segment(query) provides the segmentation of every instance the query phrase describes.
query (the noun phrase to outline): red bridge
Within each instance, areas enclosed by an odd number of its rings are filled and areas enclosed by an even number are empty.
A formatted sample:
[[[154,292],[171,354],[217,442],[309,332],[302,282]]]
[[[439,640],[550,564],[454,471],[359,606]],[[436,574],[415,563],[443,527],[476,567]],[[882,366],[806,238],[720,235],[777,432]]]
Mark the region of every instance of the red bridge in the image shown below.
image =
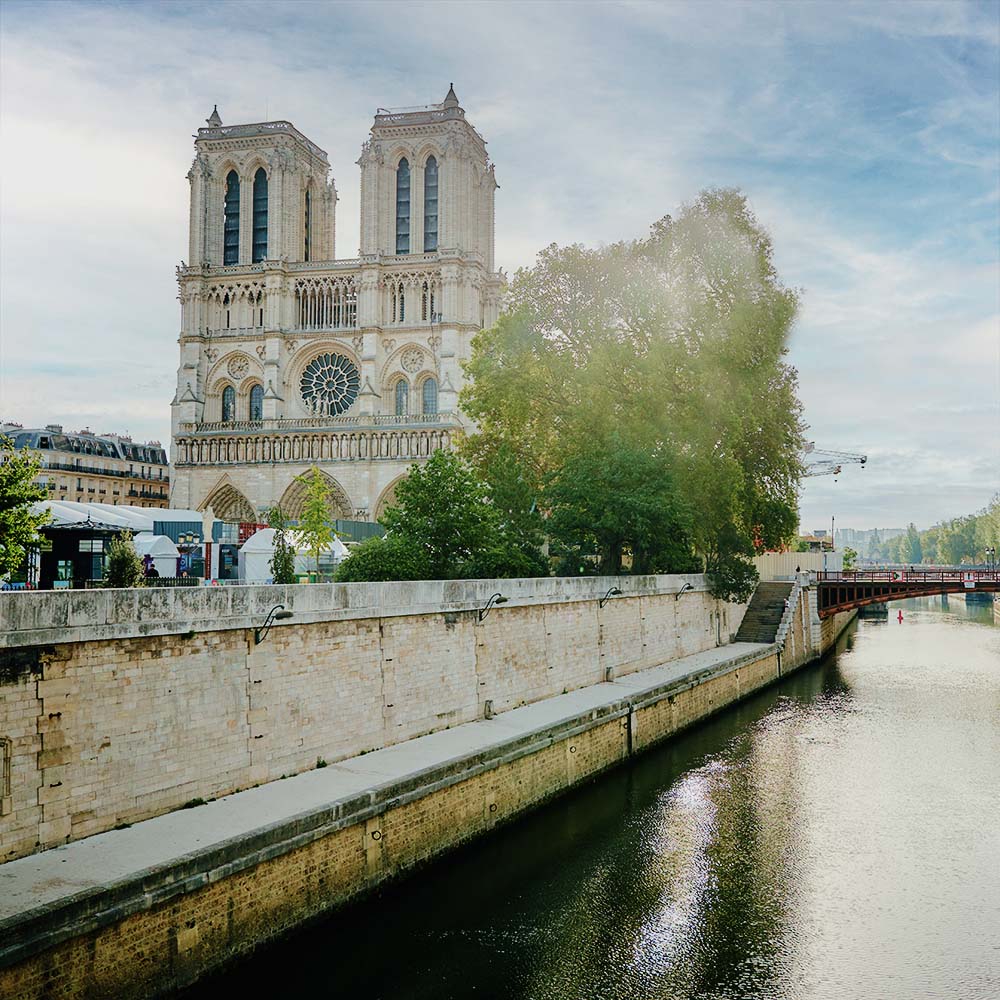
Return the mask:
[[[819,618],[826,618],[836,613],[871,604],[914,597],[967,592],[1000,592],[1000,570],[972,570],[960,568],[928,569],[887,568],[883,569],[816,573]]]

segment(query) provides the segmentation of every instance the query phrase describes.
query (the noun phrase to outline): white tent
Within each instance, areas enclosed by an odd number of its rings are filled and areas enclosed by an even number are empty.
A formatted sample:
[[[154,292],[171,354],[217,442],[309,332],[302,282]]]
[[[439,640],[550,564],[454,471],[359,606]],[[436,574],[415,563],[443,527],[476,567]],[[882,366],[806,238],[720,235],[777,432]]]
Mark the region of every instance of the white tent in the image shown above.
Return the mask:
[[[50,523],[57,526],[62,525],[85,523],[88,519],[97,523],[130,529],[133,533],[152,532],[153,528],[152,520],[147,513],[140,514],[128,509],[111,505],[65,501],[41,501],[33,506],[33,510],[48,509],[51,514]]]
[[[150,556],[160,576],[165,577],[176,577],[179,552],[173,541],[166,536],[161,535],[141,534],[134,537],[133,541],[136,552],[141,557]]]
[[[249,583],[266,582],[272,578],[270,563],[273,556],[275,528],[263,528],[248,538],[239,551],[239,580]],[[296,551],[295,564],[295,573],[304,575],[314,568],[312,559],[301,539],[295,531],[287,531],[288,540]],[[320,556],[321,569],[327,570],[338,564],[348,553],[347,548],[341,540],[335,537]]]

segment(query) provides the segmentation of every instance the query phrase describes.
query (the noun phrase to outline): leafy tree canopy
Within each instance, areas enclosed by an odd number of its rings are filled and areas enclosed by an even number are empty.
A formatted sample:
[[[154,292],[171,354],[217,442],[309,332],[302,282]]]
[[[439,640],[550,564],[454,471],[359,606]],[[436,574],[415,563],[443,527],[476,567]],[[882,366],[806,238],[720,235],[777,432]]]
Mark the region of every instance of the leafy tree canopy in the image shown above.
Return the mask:
[[[295,563],[295,551],[287,536],[288,524],[282,508],[278,505],[270,509],[267,513],[268,525],[275,530],[273,554],[269,563],[274,584],[290,584],[296,582]]]
[[[737,190],[708,190],[677,215],[656,222],[649,238],[596,249],[551,246],[541,253],[535,267],[517,272],[510,290],[510,308],[493,328],[477,335],[467,370],[473,381],[463,390],[462,406],[480,425],[464,452],[483,473],[500,454],[516,457],[523,483],[538,496],[555,487],[561,525],[567,524],[570,484],[582,471],[588,451],[605,453],[604,469],[614,483],[604,442],[621,441],[629,454],[669,474],[670,487],[662,493],[675,540],[686,534],[713,574],[726,568],[725,579],[745,590],[747,547],[776,548],[795,533],[802,429],[795,371],[785,361],[787,340],[797,307],[797,294],[780,283],[773,265],[771,240]],[[656,542],[632,540],[620,543],[652,566]],[[613,565],[615,544],[607,537],[601,559]],[[720,594],[733,594],[719,578]],[[638,524],[653,525],[632,510]],[[650,506],[648,493],[636,506]]]
[[[24,561],[28,546],[38,541],[38,529],[49,520],[48,511],[33,513],[31,509],[33,504],[47,497],[45,489],[34,481],[40,469],[40,459],[34,452],[14,449],[12,439],[0,436],[0,538],[0,578],[16,572]]]
[[[425,464],[412,466],[408,477],[396,487],[394,505],[387,508],[380,521],[388,531],[385,539],[371,539],[356,548],[340,567],[337,580],[432,579],[547,575],[547,567],[530,539],[524,536],[510,511],[494,501],[486,485],[466,461],[453,452],[437,451]],[[511,504],[517,506],[515,484],[510,483]]]
[[[320,572],[320,557],[333,540],[335,533],[330,521],[330,492],[326,481],[319,469],[313,466],[309,475],[307,492],[298,526],[299,533],[314,561],[316,574]]]
[[[106,580],[107,586],[114,588],[126,588],[145,586],[145,577],[143,561],[136,552],[131,531],[124,531],[110,540],[108,547]]]

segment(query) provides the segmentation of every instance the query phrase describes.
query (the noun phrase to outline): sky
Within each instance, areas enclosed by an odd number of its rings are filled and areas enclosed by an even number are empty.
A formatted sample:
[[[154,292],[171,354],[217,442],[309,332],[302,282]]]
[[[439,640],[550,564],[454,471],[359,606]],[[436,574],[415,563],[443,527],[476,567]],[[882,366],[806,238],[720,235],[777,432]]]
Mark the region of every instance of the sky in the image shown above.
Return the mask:
[[[321,3],[5,3],[0,15],[0,417],[34,427],[51,422],[168,441],[180,317],[174,269],[187,253],[188,182],[193,134],[216,104],[226,124],[286,118],[328,152],[338,191],[338,257],[358,254],[359,153],[376,109],[442,101],[450,82],[497,165],[497,263],[508,272],[531,265],[538,250],[552,242],[596,245],[644,235],[653,222],[711,186],[739,186],[774,239],[777,273],[803,300],[789,345],[811,438],[819,448],[868,454],[868,465],[802,483],[802,528],[924,526],[981,509],[1000,486],[1000,4],[950,2],[806,3]]]

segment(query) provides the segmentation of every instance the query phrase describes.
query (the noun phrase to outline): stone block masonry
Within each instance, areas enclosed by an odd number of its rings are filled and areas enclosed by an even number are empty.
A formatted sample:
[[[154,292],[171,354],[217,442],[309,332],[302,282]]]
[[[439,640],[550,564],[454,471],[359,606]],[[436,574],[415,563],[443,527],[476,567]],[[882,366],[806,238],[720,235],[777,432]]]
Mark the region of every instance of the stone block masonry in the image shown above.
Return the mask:
[[[726,643],[743,611],[710,598],[700,575],[613,579],[593,578],[19,593],[0,593],[0,740],[4,740],[0,830],[0,859],[11,859],[313,768],[320,758],[330,763],[484,717],[488,702],[496,714]],[[253,635],[270,608],[281,603],[294,614],[258,645]],[[478,611],[497,590],[510,599],[480,623]],[[626,592],[599,608],[599,599],[614,585]],[[674,600],[686,582],[695,588]]]

